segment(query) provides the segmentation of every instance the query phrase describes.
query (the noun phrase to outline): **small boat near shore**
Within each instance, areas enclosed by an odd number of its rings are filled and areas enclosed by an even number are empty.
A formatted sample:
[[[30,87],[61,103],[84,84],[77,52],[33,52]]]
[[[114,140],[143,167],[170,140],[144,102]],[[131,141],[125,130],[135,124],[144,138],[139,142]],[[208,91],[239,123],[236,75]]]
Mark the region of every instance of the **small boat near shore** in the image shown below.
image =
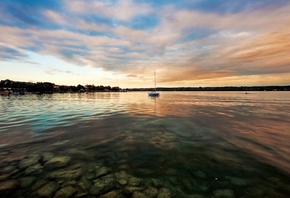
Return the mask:
[[[152,91],[148,93],[148,96],[153,97],[159,97],[159,93],[155,91]]]
[[[148,96],[151,97],[159,97],[160,94],[158,94],[160,93],[156,91],[156,73],[154,70],[154,78],[155,86],[154,90],[148,93]]]

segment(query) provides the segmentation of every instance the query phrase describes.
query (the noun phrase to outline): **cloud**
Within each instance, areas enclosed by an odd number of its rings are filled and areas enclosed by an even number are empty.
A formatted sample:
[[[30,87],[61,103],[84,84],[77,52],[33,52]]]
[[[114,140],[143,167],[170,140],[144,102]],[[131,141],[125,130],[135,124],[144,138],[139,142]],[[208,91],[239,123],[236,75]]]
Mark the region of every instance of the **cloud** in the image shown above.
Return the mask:
[[[131,74],[126,76],[130,78],[131,77],[133,77],[134,78],[138,76],[138,75],[135,74]]]
[[[89,66],[93,68],[98,68],[127,76],[131,78],[140,78],[151,74],[153,70],[159,69],[159,81],[164,83],[223,78],[234,76],[249,76],[274,74],[290,72],[288,55],[290,51],[289,35],[290,29],[289,16],[290,4],[286,1],[280,0],[274,1],[236,1],[232,2],[219,0],[210,1],[204,0],[186,1],[182,4],[174,1],[135,1],[131,0],[117,1],[69,0],[46,2],[33,1],[27,5],[18,1],[13,2],[5,0],[0,3],[1,50],[0,55],[1,60],[25,60],[29,51],[56,57],[78,66]],[[54,74],[56,70],[47,70],[48,74]]]
[[[67,74],[78,75],[70,71],[64,70],[53,68],[45,68],[44,71],[46,74],[52,75],[56,75],[58,73],[63,73]]]
[[[179,52],[180,56],[175,58],[173,64],[171,60],[167,64],[172,70],[177,71],[174,75],[167,75],[161,80],[165,82],[176,80],[209,79],[219,77],[235,75],[244,75],[265,74],[286,72],[290,72],[289,64],[289,58],[286,57],[289,52],[289,28],[287,19],[289,6],[287,7],[279,7],[279,9],[262,11],[240,13],[228,16],[221,16],[212,17],[210,21],[205,20],[203,24],[203,28],[212,26],[210,34],[200,38],[194,38],[189,42],[170,45],[170,47]],[[178,15],[191,16],[182,18],[194,18],[195,13],[187,11],[174,12],[173,19],[179,18]],[[192,31],[194,28],[194,24],[188,25],[182,24],[178,29],[184,34],[187,26],[191,26]],[[265,11],[277,13],[267,22],[265,15]],[[202,19],[208,15],[200,13],[205,15],[197,17]],[[174,21],[174,27],[180,25]],[[245,18],[247,24],[241,23]],[[250,20],[250,18],[255,18],[255,20]]]
[[[12,47],[4,46],[4,45],[0,43],[0,61],[3,60],[1,61],[10,60],[24,60],[28,57],[27,56],[23,51],[18,49],[14,47]]]
[[[67,6],[70,11],[80,14],[84,14],[88,15],[89,14],[102,16],[107,18],[120,20],[124,21],[128,20],[137,15],[144,14],[148,14],[154,11],[153,10],[153,9],[149,4],[145,3],[135,3],[135,2],[131,0],[113,1],[87,1],[71,0],[67,0],[66,3]]]
[[[69,25],[69,19],[65,16],[62,14],[52,10],[45,10],[43,13],[44,16],[47,17],[47,18],[50,22],[62,25]]]

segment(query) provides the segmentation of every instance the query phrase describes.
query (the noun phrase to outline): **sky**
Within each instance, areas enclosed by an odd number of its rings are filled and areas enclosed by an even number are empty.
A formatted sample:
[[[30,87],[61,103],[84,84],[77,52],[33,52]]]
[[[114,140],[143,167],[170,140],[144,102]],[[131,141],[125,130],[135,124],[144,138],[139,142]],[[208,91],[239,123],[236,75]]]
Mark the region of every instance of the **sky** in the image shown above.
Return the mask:
[[[290,85],[290,0],[284,0],[174,0],[40,0],[0,0],[0,80],[10,79],[15,81],[44,82],[50,82],[60,85],[71,85],[86,84],[118,86],[122,88],[138,88],[154,86],[154,70],[158,87],[242,86],[269,85]]]

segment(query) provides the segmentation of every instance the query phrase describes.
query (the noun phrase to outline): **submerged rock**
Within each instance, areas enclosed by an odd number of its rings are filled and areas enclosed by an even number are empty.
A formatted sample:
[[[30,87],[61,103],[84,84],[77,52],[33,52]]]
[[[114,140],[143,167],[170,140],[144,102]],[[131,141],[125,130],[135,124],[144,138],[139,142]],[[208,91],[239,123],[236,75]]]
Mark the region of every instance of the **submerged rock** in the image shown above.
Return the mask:
[[[50,159],[46,162],[44,166],[45,166],[45,168],[53,169],[57,168],[61,168],[67,166],[69,163],[71,159],[69,156],[57,156],[59,157],[54,157]]]
[[[6,166],[2,168],[1,167],[0,173],[3,174],[9,174],[13,173],[16,169],[16,167],[14,166]]]
[[[72,155],[73,159],[86,160],[90,158],[90,153],[83,150],[78,150],[80,149],[72,148],[74,149],[70,149],[67,151],[65,152],[68,153],[71,157]]]
[[[43,152],[41,156],[42,158],[42,162],[44,163],[48,161],[49,160],[54,157],[54,154],[50,152],[44,152],[44,154]]]
[[[159,191],[158,196],[157,194],[157,198],[171,198],[172,194],[171,196],[171,191],[169,189],[165,188],[161,188]]]
[[[69,198],[73,196],[76,192],[77,191],[74,187],[70,186],[65,186],[67,187],[64,187],[58,190],[55,195],[54,198]]]
[[[62,188],[68,186],[73,186],[77,185],[78,182],[74,180],[70,180],[65,182],[61,181],[58,181],[59,184],[61,184],[60,188],[61,187]]]
[[[126,194],[132,194],[136,191],[142,191],[146,189],[143,187],[137,187],[127,186],[123,189],[123,193]]]
[[[59,170],[48,172],[46,175],[47,178],[52,179],[69,180],[75,179],[81,176],[82,174],[82,169],[76,169],[74,170]]]
[[[104,194],[110,191],[111,190],[113,190],[115,185],[115,180],[112,178],[105,178],[101,179],[97,179],[93,185],[91,187],[89,192],[91,193],[89,194],[95,195],[99,195]]]
[[[131,167],[127,164],[121,164],[119,167],[119,169],[123,170],[127,170]]]
[[[36,178],[37,177],[24,177],[20,179],[20,187],[23,188],[28,188],[32,186],[33,182],[35,182]]]
[[[19,186],[19,182],[16,180],[9,180],[7,181],[1,182],[0,185],[0,195],[5,195],[10,193]]]
[[[265,197],[265,195],[268,191],[269,190],[267,187],[267,189],[262,186],[254,186],[256,187],[252,187],[245,189],[245,193],[246,197]]]
[[[206,174],[203,172],[199,170],[200,171],[195,172],[194,175],[202,179],[206,178]]]
[[[24,158],[18,163],[18,167],[21,169],[24,169],[33,165],[37,164],[41,158],[40,155],[36,154],[32,154],[34,155],[30,155]]]
[[[86,192],[90,189],[91,185],[91,182],[87,180],[83,179],[84,180],[79,181],[77,184],[81,191]]]
[[[9,179],[10,175],[11,174],[2,174],[4,175],[0,175],[0,182],[3,181],[5,181]]]
[[[76,163],[67,168],[70,169],[76,169],[81,168],[85,165],[82,163]]]
[[[120,184],[122,186],[126,185],[128,182],[124,179],[120,179],[119,181],[118,179],[118,184]]]
[[[86,173],[84,177],[88,180],[93,180],[95,177],[95,173],[94,173],[88,172],[90,173]]]
[[[138,191],[135,191],[133,194],[133,198],[149,198],[149,197],[142,193]]]
[[[140,185],[142,181],[142,179],[134,177],[130,177],[132,178],[129,178],[128,183],[129,186],[140,186]]]
[[[83,198],[88,197],[88,193],[82,192],[80,193],[78,193],[73,197],[78,198]]]
[[[187,190],[191,190],[193,187],[197,185],[197,183],[195,179],[191,178],[185,178],[180,182],[182,186],[183,185]]]
[[[195,194],[187,196],[187,198],[207,198],[207,196],[200,194]]]
[[[112,170],[106,167],[102,167],[98,169],[97,168],[96,175],[95,174],[96,178],[98,178],[105,175],[109,174],[111,171]]]
[[[31,191],[34,191],[38,189],[48,183],[48,181],[46,180],[37,180],[33,185],[31,188]]]
[[[158,194],[158,189],[154,187],[150,187],[143,191],[143,195],[144,193],[147,197],[152,198],[156,197]]]
[[[248,185],[247,180],[240,178],[230,177],[226,177],[226,179],[228,179],[230,183],[236,186],[244,186]]]
[[[202,192],[204,193],[208,191],[209,187],[204,185],[200,185],[200,187],[199,185],[197,189]]]
[[[115,177],[118,179],[125,179],[125,181],[128,177],[128,173],[127,175],[126,171],[122,170],[122,171],[115,173]]]
[[[229,189],[217,189],[219,190],[215,190],[214,193],[213,191],[214,197],[219,198],[234,198],[234,194],[233,190]]]
[[[9,155],[10,152],[6,151],[1,151],[0,154],[0,156],[5,156]]]
[[[39,197],[51,197],[55,191],[59,188],[59,185],[55,182],[50,182],[46,184],[35,191],[32,195],[32,196]]]
[[[44,167],[39,164],[35,164],[35,165],[29,167],[24,171],[26,175],[33,174],[40,174],[42,172],[43,168]]]
[[[163,182],[161,180],[153,178],[151,181],[152,185],[157,188],[161,188],[159,187],[163,186]]]
[[[109,192],[105,194],[100,196],[100,198],[119,198],[120,197],[116,191],[113,191]]]

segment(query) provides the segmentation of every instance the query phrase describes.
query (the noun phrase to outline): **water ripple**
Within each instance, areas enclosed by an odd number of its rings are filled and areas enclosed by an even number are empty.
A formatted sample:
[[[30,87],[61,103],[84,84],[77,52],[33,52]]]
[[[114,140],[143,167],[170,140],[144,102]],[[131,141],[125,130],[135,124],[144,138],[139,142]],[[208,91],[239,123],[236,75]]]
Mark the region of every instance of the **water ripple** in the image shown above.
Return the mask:
[[[174,146],[173,141],[177,143],[198,145],[207,144],[222,144],[228,142],[252,153],[271,164],[282,169],[290,166],[290,162],[283,156],[290,156],[290,135],[287,131],[290,127],[289,119],[290,115],[290,92],[254,92],[250,94],[245,94],[241,92],[162,92],[160,98],[149,98],[145,92],[129,92],[127,93],[97,93],[34,95],[0,97],[0,146],[4,147],[10,144],[19,144],[23,142],[29,142],[52,137],[62,134],[69,134],[65,140],[59,141],[64,145],[86,137],[80,136],[85,132],[91,139],[115,137],[119,133],[126,133],[126,129],[121,127],[133,125],[135,129],[142,131],[142,127],[151,129],[152,131],[159,130],[155,137],[150,137],[149,141],[155,146],[161,146],[162,139],[169,139],[170,148]],[[90,138],[84,141],[89,144]],[[133,138],[131,133],[128,139]],[[135,124],[132,120],[137,120]]]

